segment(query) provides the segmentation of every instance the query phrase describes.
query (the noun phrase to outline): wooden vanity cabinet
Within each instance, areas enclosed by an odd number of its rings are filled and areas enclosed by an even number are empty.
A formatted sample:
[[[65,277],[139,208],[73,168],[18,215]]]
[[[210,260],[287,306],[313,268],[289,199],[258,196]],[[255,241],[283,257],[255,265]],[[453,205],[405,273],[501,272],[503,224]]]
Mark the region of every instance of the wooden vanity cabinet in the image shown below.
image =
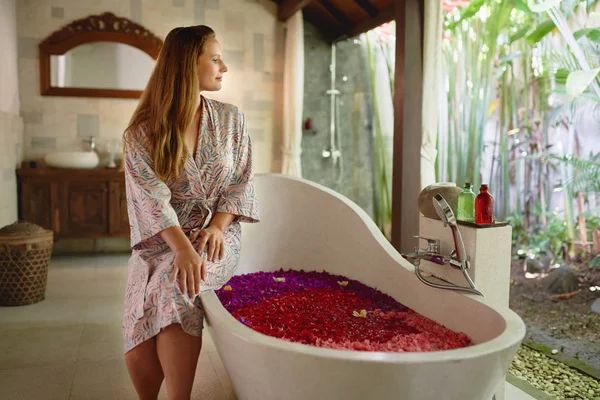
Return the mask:
[[[84,238],[129,237],[129,227],[124,176],[123,172],[113,169],[87,169],[78,170],[43,168],[23,168],[17,170],[19,211],[19,220],[35,223],[55,232],[56,238]]]

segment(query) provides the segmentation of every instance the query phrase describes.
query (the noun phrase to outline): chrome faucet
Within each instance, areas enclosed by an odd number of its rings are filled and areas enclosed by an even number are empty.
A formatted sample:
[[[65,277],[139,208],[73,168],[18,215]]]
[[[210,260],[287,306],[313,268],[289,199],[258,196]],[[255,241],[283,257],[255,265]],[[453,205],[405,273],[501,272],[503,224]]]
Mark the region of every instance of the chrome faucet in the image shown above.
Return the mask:
[[[440,254],[439,255],[440,242],[439,240],[421,237],[419,236],[412,236],[418,239],[427,241],[427,247],[424,249],[420,249],[417,245],[414,253],[402,254],[405,259],[412,260],[412,263],[416,265],[420,264],[420,260],[424,260],[432,262],[441,265],[445,265],[447,262],[447,258]]]
[[[90,145],[90,151],[95,151],[96,145],[95,138],[94,136],[90,136],[86,139],[83,140]]]
[[[436,194],[433,199],[433,205],[438,215],[443,222],[445,226],[449,226],[452,231],[455,249],[447,256],[440,254],[440,241],[436,239],[427,238],[416,236],[414,237],[427,241],[427,246],[424,250],[417,246],[414,253],[402,254],[403,257],[411,262],[415,267],[415,272],[418,278],[427,285],[438,288],[463,291],[480,295],[485,297],[475,286],[467,271],[470,267],[470,263],[467,257],[463,240],[454,213],[449,205],[442,195]],[[422,259],[440,265],[448,265],[462,272],[470,287],[466,287],[450,284],[440,284],[429,281],[422,276],[420,269],[420,263]]]

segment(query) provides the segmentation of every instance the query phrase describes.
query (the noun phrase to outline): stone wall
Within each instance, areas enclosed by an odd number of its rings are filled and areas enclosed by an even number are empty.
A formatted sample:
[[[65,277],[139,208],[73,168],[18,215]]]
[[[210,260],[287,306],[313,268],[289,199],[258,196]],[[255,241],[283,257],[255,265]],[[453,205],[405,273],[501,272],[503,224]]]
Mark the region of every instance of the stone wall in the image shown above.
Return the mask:
[[[355,202],[371,215],[373,206],[372,189],[371,136],[372,138],[371,119],[368,106],[370,99],[366,61],[358,44],[352,39],[336,43],[336,89],[340,91],[339,100],[339,116],[336,126],[340,136],[341,162],[334,166],[332,159],[323,157],[323,152],[330,148],[330,119],[331,113],[330,96],[325,92],[331,88],[330,67],[332,55],[331,46],[320,33],[315,26],[305,21],[305,83],[303,121],[311,117],[315,133],[305,132],[302,141],[302,167],[303,177],[339,192]]]

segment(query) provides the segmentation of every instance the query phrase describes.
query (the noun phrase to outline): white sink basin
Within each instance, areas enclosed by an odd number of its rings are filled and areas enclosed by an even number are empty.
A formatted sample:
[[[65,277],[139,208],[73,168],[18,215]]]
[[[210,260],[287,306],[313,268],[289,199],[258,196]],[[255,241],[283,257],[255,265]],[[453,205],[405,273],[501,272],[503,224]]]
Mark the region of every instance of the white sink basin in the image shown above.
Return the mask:
[[[46,154],[44,160],[48,167],[78,169],[87,169],[96,168],[99,164],[99,157],[95,151],[54,151]]]

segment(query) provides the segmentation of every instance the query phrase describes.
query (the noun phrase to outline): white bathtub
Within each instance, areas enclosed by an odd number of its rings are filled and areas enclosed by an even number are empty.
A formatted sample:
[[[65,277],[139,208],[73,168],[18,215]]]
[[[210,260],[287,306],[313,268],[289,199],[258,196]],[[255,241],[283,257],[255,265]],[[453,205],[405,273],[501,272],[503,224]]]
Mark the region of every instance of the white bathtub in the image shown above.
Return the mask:
[[[521,319],[506,307],[497,306],[482,298],[429,287],[420,282],[414,274],[414,268],[388,243],[367,214],[356,205],[337,193],[308,181],[270,174],[256,175],[256,186],[260,204],[261,223],[243,226],[243,249],[238,274],[284,268],[324,271],[347,276],[383,291],[417,312],[454,330],[465,332],[476,344],[468,348],[425,353],[393,353],[334,350],[287,342],[258,333],[239,322],[227,312],[213,292],[202,293],[202,299],[206,310],[207,328],[230,377],[238,400],[379,400],[396,399],[419,400],[490,400],[504,380],[509,365],[525,333],[525,327]]]

